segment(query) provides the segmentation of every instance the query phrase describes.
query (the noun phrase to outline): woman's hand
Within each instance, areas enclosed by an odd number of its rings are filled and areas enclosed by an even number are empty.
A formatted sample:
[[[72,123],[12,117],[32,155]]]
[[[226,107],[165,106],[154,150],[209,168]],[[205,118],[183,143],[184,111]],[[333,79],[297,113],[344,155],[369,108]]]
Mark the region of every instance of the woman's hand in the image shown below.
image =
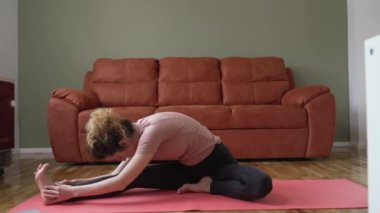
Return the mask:
[[[60,202],[68,200],[74,197],[75,193],[75,189],[73,186],[67,185],[49,185],[45,187],[45,188],[42,192],[42,196],[50,201],[49,204],[57,203]]]

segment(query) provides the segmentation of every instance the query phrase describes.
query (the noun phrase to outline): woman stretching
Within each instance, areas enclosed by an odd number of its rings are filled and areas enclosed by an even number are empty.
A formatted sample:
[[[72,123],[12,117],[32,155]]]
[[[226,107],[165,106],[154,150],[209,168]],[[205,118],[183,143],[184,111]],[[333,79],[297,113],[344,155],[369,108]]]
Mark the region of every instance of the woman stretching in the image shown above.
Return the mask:
[[[141,119],[134,123],[114,114],[108,109],[97,109],[92,113],[86,126],[87,134],[87,141],[90,153],[95,157],[100,159],[111,156],[116,157],[123,155],[128,159],[121,162],[117,168],[110,174],[87,179],[72,180],[53,183],[46,175],[48,164],[40,165],[35,172],[35,179],[45,204],[51,204],[75,198],[87,198],[115,194],[133,188],[154,188],[164,190],[175,190],[179,193],[194,192],[204,192],[212,194],[216,194],[249,201],[265,197],[272,189],[272,182],[269,176],[257,168],[239,165],[218,137],[214,135],[205,127],[191,117],[175,112],[164,112],[151,115]],[[148,165],[151,160],[166,160],[170,162]]]

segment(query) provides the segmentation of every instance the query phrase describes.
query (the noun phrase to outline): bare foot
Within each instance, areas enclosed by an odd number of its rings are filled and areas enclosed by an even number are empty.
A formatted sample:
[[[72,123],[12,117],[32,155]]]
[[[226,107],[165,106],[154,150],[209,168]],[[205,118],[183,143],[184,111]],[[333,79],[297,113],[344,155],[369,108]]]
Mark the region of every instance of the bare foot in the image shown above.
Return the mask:
[[[46,163],[44,164],[40,164],[34,173],[35,177],[35,181],[38,186],[39,189],[45,205],[51,204],[52,202],[52,201],[42,195],[42,192],[45,188],[45,186],[54,184],[48,177],[46,173],[49,165],[50,164]]]
[[[210,191],[210,186],[212,182],[212,178],[208,176],[204,176],[206,177],[201,178],[199,182],[194,184],[185,184],[177,190],[177,193],[182,194],[188,192],[205,192],[209,193]]]

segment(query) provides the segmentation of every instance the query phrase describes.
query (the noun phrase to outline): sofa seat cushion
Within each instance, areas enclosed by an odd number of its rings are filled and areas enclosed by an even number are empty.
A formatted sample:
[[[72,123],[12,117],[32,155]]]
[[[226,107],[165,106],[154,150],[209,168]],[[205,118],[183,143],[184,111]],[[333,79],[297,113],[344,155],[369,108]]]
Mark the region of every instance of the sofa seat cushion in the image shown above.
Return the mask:
[[[211,130],[214,134],[219,136],[223,142],[229,149],[235,158],[240,159],[252,159],[252,156],[257,159],[272,158],[301,158],[305,157],[305,151],[308,144],[308,128],[301,128],[299,129],[241,129],[219,130]]]
[[[205,126],[210,129],[227,129],[231,127],[231,111],[228,106],[218,105],[197,105],[187,106],[181,105],[183,106],[166,106],[157,108],[156,112],[166,112],[170,111],[182,113],[187,115],[195,119],[201,123]]]
[[[233,129],[254,129],[258,128],[263,129],[277,129],[284,128],[286,129],[303,128],[307,127],[307,114],[304,108],[298,105],[238,105],[236,106],[230,106],[232,111],[231,120],[231,124]]]
[[[156,108],[154,107],[114,107],[110,109],[112,109],[114,113],[126,118],[127,119],[132,122],[134,122],[141,118],[148,116],[155,113]],[[88,120],[89,120],[90,114],[96,109],[90,109],[92,110],[87,110],[79,112],[78,122],[79,132],[81,133],[85,133],[85,126]]]

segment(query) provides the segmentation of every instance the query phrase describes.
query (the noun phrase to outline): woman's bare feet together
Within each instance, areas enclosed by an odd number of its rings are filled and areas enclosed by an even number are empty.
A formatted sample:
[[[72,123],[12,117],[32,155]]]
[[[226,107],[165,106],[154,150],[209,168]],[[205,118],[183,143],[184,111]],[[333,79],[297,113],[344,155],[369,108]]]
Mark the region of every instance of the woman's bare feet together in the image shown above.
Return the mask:
[[[199,182],[194,184],[185,184],[177,190],[177,193],[182,194],[182,193],[191,192],[205,192],[209,193],[210,191],[210,187],[212,182],[212,178],[208,176],[204,176],[206,177],[201,178]]]
[[[53,203],[52,200],[49,199],[42,195],[42,191],[46,188],[44,187],[48,185],[53,185],[54,183],[48,178],[47,173],[48,168],[49,164],[47,163],[43,164],[39,164],[39,165],[34,173],[35,181],[38,186],[39,189],[45,205],[47,205]]]

